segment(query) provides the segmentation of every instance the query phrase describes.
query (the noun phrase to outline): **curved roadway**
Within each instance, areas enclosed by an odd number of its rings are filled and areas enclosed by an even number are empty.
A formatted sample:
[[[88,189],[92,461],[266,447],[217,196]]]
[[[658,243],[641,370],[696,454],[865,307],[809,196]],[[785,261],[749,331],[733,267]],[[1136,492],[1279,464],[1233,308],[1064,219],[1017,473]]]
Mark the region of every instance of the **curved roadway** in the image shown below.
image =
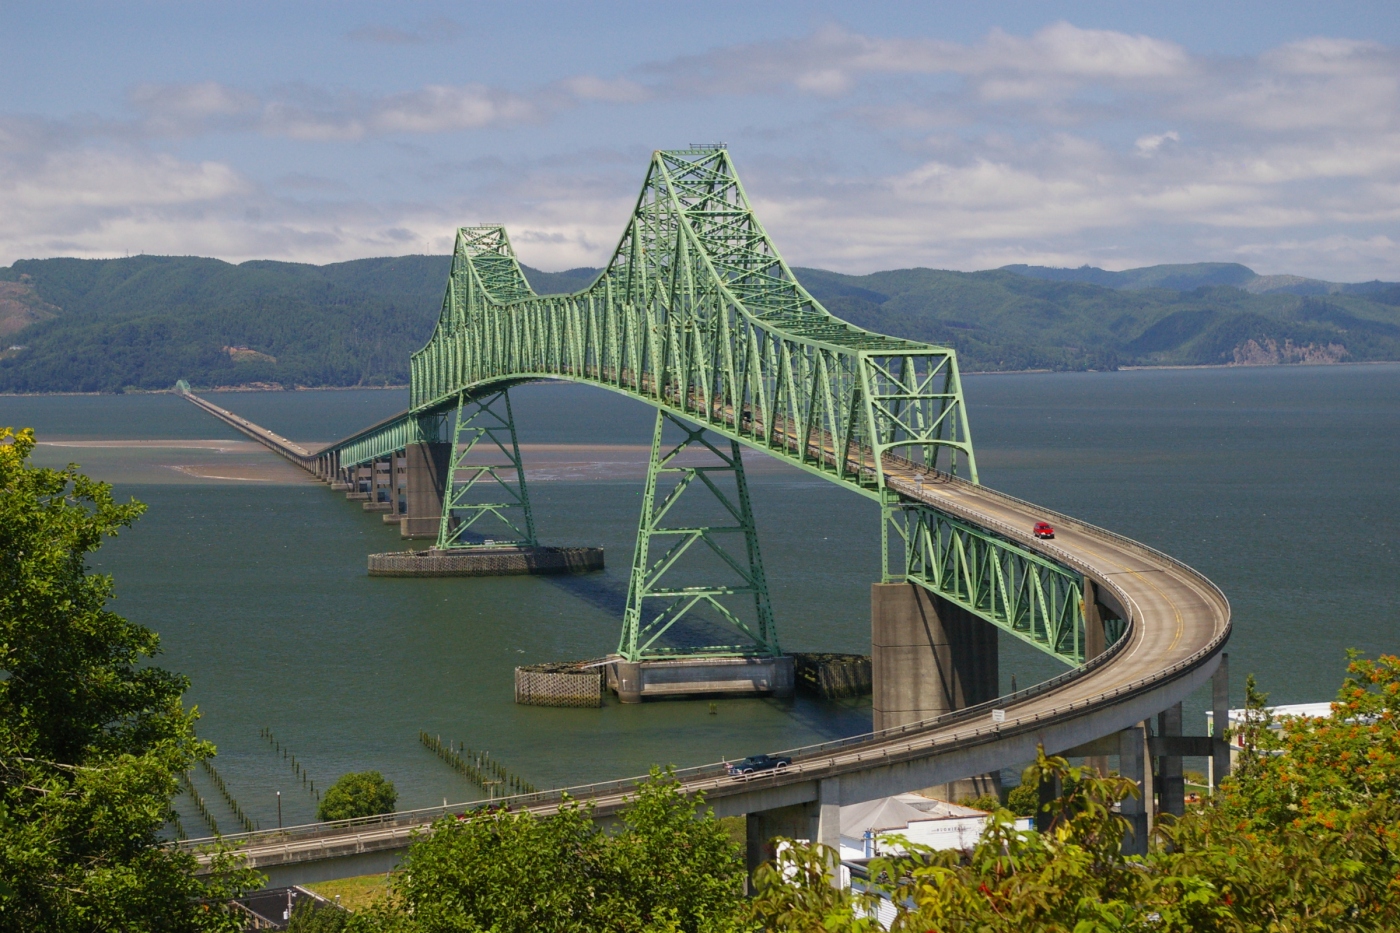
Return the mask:
[[[883,732],[796,750],[792,766],[737,782],[724,775],[721,764],[685,769],[679,775],[687,792],[703,792],[717,815],[733,815],[812,801],[843,805],[1012,766],[1034,757],[1037,744],[1054,753],[1126,728],[1183,699],[1213,674],[1230,631],[1230,608],[1225,596],[1204,576],[1165,554],[1116,534],[989,489],[890,458],[886,460],[888,484],[907,499],[920,501],[991,530],[1084,573],[1099,587],[1102,602],[1117,603],[1128,623],[1125,635],[1096,660],[1052,680],[987,704]],[[326,824],[224,838],[244,845],[250,866],[276,871],[333,859],[362,867],[321,873],[328,877],[365,870],[363,856],[386,855],[404,849],[412,833],[446,812],[462,812],[480,804],[465,804],[342,824]],[[571,798],[592,802],[597,816],[608,818],[624,804],[639,778],[569,788]],[[512,807],[548,814],[559,807],[559,791],[511,798]],[[1055,523],[1055,540],[1040,541],[1029,534],[1033,522],[1048,519]],[[1004,721],[993,722],[993,708],[1003,711]]]

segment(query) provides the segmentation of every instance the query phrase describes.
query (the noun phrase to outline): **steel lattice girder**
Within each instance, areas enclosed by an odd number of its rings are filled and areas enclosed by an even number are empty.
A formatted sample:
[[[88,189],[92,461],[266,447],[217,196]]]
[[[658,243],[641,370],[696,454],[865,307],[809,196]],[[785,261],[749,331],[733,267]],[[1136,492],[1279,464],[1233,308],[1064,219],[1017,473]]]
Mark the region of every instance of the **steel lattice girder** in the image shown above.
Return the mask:
[[[528,377],[564,378],[594,383],[638,398],[877,497],[883,482],[882,454],[889,451],[976,480],[976,464],[953,350],[870,333],[833,317],[799,285],[760,225],[723,148],[657,152],[625,234],[607,268],[589,288],[569,295],[533,296],[501,227],[462,227],[457,238],[449,287],[434,337],[412,360],[412,408],[418,412],[441,409],[461,391]]]
[[[905,552],[904,578],[966,609],[1061,660],[1077,665],[1085,660],[1083,578],[1078,572],[1033,553],[982,528],[921,504],[904,503],[884,510],[885,530],[903,541]]]
[[[627,661],[676,656],[779,656],[780,652],[739,443],[730,439],[728,454],[711,442],[703,428],[693,427],[670,414],[658,410],[618,652]],[[698,607],[708,608],[747,639],[744,643],[673,648],[657,644],[667,631]],[[739,582],[668,586],[662,582],[698,543],[721,561]],[[667,515],[698,480],[733,522],[725,525],[666,525]],[[705,465],[676,465],[675,460],[688,450],[704,450],[715,459]],[[686,434],[680,442],[668,448],[663,442],[663,428],[668,421]],[[711,477],[716,474],[732,475],[736,491],[732,500]],[[743,536],[744,555],[734,555],[721,538]],[[679,478],[658,502],[659,481],[666,474]],[[745,621],[731,607],[747,602],[753,605],[753,620]],[[652,542],[667,544],[663,553],[653,560]],[[649,601],[660,601],[665,606],[649,617]]]
[[[976,459],[954,350],[868,332],[832,316],[799,284],[758,221],[723,147],[655,152],[640,197],[612,259],[592,286],[568,295],[535,296],[522,274],[503,226],[463,227],[457,235],[450,277],[435,333],[411,361],[411,412],[421,415],[445,410],[461,397],[536,378],[568,379],[618,391],[862,493],[887,507],[901,499],[886,487],[885,470],[891,456],[977,481]],[[967,524],[957,537],[970,562],[998,581],[994,598],[986,587],[968,591],[967,609],[1070,663],[1082,660],[1082,605],[1067,596],[1081,583],[1078,574]],[[934,549],[926,566],[920,553],[905,554],[914,581],[929,586],[943,553]]]
[[[443,549],[519,546],[533,547],[537,544],[534,523],[507,390],[503,389],[473,397],[459,394],[452,437],[452,449],[436,548]],[[488,545],[465,538],[468,533],[491,534],[477,527],[479,521],[495,519],[495,527],[501,529]],[[485,462],[498,455],[507,461],[504,465]]]
[[[413,444],[446,441],[448,417],[443,411],[418,414],[410,413],[387,422],[375,425],[327,449],[337,451],[339,467],[346,468],[384,458]]]

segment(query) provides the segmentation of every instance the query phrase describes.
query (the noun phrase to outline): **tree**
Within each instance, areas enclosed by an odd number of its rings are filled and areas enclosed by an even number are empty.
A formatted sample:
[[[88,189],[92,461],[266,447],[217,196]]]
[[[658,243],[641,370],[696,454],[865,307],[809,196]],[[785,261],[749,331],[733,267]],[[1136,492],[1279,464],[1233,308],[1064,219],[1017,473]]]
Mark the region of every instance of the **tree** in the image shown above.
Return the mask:
[[[430,932],[491,930],[497,933],[567,933],[670,931],[713,933],[743,929],[742,860],[717,820],[684,795],[672,774],[655,770],[621,814],[621,829],[609,835],[594,824],[590,810],[568,801],[551,817],[495,809],[459,818],[445,817],[412,845],[394,880],[390,902],[355,920],[360,930]]]
[[[377,771],[345,773],[327,790],[318,807],[318,819],[325,821],[344,820],[390,813],[394,811],[397,801],[397,794],[393,784]]]
[[[87,555],[143,514],[143,504],[114,502],[110,487],[80,474],[75,464],[61,470],[35,468],[27,461],[35,443],[32,430],[0,429],[0,669],[6,674],[0,681],[0,928],[54,931],[238,929],[238,919],[223,905],[252,884],[254,873],[236,869],[227,852],[216,853],[213,875],[201,882],[193,855],[160,845],[157,834],[168,818],[178,776],[215,750],[193,734],[198,712],[181,705],[187,679],[145,662],[160,651],[157,634],[106,609],[114,590],[111,576],[88,573]]]
[[[1390,931],[1400,928],[1400,660],[1386,655],[1372,662],[1353,654],[1330,717],[1271,720],[1250,678],[1240,766],[1207,803],[1178,820],[1162,817],[1153,846],[1145,857],[1125,857],[1120,847],[1126,824],[1113,807],[1137,789],[1122,777],[1103,778],[1043,753],[1024,776],[1022,786],[1037,787],[1042,778],[1059,778],[1066,791],[1048,807],[1054,819],[1048,832],[1016,832],[1009,811],[998,812],[970,857],[909,845],[904,854],[871,861],[872,889],[888,896],[897,916],[893,930],[1062,931],[1153,931],[1157,933]],[[777,864],[761,868],[754,916],[768,929],[872,931],[873,895],[833,891],[825,881],[831,851],[793,843]]]

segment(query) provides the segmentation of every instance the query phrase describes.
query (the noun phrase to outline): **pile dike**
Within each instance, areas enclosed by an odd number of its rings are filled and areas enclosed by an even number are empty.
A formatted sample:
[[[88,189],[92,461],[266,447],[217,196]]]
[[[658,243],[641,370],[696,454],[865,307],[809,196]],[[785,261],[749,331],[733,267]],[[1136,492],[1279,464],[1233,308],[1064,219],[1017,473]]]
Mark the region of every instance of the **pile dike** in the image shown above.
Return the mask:
[[[830,653],[793,653],[796,685],[824,699],[836,699],[856,697],[872,694],[872,678],[871,657],[866,655]]]
[[[515,703],[523,705],[562,707],[602,707],[604,694],[604,658],[584,661],[545,663],[515,667]]]
[[[489,576],[536,574],[540,575],[585,573],[604,569],[604,550],[600,547],[499,547],[447,550],[396,551],[368,555],[368,572],[369,576],[412,577]]]

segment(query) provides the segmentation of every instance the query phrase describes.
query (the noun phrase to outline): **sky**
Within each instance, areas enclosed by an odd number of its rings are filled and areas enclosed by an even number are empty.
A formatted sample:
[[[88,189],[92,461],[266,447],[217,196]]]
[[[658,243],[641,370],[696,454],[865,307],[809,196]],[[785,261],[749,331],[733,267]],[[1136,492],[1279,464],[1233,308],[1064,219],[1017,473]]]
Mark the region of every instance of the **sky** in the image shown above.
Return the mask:
[[[372,256],[449,252],[457,225],[504,222],[523,262],[549,271],[605,263],[623,230],[653,150],[726,142],[760,218],[789,263],[857,274],[912,266],[972,270],[1017,263],[1121,269],[1164,262],[1240,261],[1262,274],[1292,273],[1335,281],[1400,280],[1400,3],[1386,2],[918,2],[490,3],[0,2],[0,266],[22,258],[171,254],[326,263]]]

